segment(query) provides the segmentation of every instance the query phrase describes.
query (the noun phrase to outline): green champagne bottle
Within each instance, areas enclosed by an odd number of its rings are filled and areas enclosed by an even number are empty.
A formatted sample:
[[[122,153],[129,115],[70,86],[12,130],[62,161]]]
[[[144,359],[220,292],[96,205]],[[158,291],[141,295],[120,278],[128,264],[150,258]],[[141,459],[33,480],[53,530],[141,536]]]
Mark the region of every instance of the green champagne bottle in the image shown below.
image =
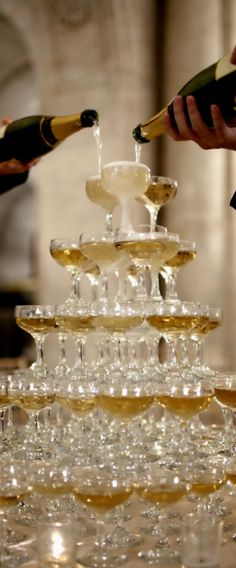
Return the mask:
[[[230,55],[226,55],[219,60],[196,75],[181,88],[178,94],[182,96],[184,100],[184,107],[187,119],[189,120],[186,102],[186,96],[193,95],[195,99],[204,122],[210,127],[212,126],[212,121],[210,109],[211,104],[215,104],[219,106],[225,121],[230,125],[236,125],[236,66],[230,63]],[[164,115],[168,112],[171,118],[173,126],[177,128],[174,116],[173,105],[172,101],[157,114],[150,119],[136,126],[133,131],[133,138],[140,144],[145,143],[165,133],[166,129],[164,122]]]
[[[94,110],[87,109],[78,114],[63,116],[46,116],[38,115],[25,117],[14,121],[0,129],[0,162],[8,161],[13,158],[25,162],[31,161],[33,159],[41,156],[51,151],[61,143],[65,139],[74,133],[98,123],[98,113]]]

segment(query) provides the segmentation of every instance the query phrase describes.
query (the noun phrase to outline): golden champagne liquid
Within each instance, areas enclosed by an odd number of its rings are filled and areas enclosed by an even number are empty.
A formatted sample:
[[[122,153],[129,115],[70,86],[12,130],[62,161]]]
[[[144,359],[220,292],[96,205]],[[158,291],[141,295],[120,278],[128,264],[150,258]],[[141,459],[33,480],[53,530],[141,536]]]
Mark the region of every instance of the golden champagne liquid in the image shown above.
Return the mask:
[[[96,481],[93,487],[89,488],[86,493],[85,490],[81,491],[80,487],[73,487],[73,492],[76,498],[80,500],[81,502],[98,510],[99,511],[105,511],[113,508],[121,504],[128,499],[132,492],[132,488],[117,488],[115,491],[115,488],[111,488],[110,490],[104,486],[103,488],[97,487],[96,489]]]
[[[196,251],[189,251],[179,250],[175,256],[167,261],[165,264],[166,267],[177,268],[181,267],[192,261],[196,258]]]
[[[52,394],[20,394],[18,397],[18,402],[21,407],[23,407],[26,411],[28,410],[37,411],[42,409],[51,404],[55,401],[55,396]]]
[[[23,491],[18,490],[20,491],[16,493],[12,493],[7,494],[6,491],[4,494],[0,494],[0,508],[15,507],[19,502],[24,500],[25,496],[27,496],[29,492],[25,490]]]
[[[20,317],[16,318],[16,322],[19,327],[23,329],[27,332],[32,334],[33,333],[49,333],[57,330],[57,325],[55,317],[48,317],[42,316],[36,317],[32,317],[28,316],[30,317]]]
[[[87,260],[84,256],[79,248],[70,248],[64,247],[66,248],[59,248],[61,249],[53,248],[50,249],[50,253],[54,260],[60,265],[64,267],[71,266],[71,267],[82,268],[84,264],[85,266],[87,261]]]
[[[226,480],[225,479],[221,479],[213,481],[209,480],[209,482],[206,476],[206,479],[201,479],[198,481],[192,483],[191,487],[191,491],[201,497],[202,496],[203,497],[210,494],[215,492],[221,489]]]
[[[194,336],[194,334],[199,334],[201,335],[202,330],[206,325],[208,322],[209,317],[202,315],[198,315],[200,316],[196,316],[196,321],[193,329],[192,332],[191,336]]]
[[[34,482],[33,487],[33,491],[38,494],[50,499],[55,499],[63,495],[69,494],[72,490],[72,486],[66,483],[56,484],[41,485]]]
[[[215,398],[223,405],[233,409],[236,409],[236,391],[235,389],[220,387],[222,386],[216,386],[214,390]]]
[[[178,241],[170,240],[167,243],[166,250],[165,248],[164,254],[162,258],[161,265],[163,266],[164,264],[165,266],[167,261],[175,256],[179,248],[179,243]],[[152,266],[158,268],[160,265],[160,264],[157,257],[154,257],[152,262]]]
[[[197,321],[197,316],[193,315],[152,315],[147,318],[148,323],[153,327],[155,327],[159,331],[163,333],[169,332],[174,333],[179,333],[183,331],[187,331],[192,329]]]
[[[131,241],[126,241],[116,242],[115,245],[117,249],[126,253],[135,261],[144,265],[148,265],[157,258],[159,262],[158,261],[158,265],[164,262],[167,246],[167,240],[150,240],[147,239],[143,240]]]
[[[116,248],[112,242],[91,242],[87,243],[81,243],[81,249],[85,256],[86,256],[98,265],[103,267],[108,266],[113,263],[116,262],[119,258],[117,254]]]
[[[74,333],[78,332],[87,331],[94,328],[93,317],[91,316],[70,316],[58,315],[57,317],[56,315],[56,320],[59,327],[60,328],[64,331],[70,333]]]
[[[208,319],[205,326],[201,329],[201,333],[202,335],[206,335],[211,332],[218,328],[221,324],[222,326],[222,322],[223,321],[219,320]]]
[[[186,495],[187,491],[187,487],[182,485],[178,488],[173,485],[172,484],[168,486],[168,484],[162,485],[163,484],[159,484],[149,487],[141,487],[137,488],[137,493],[143,498],[149,502],[152,503],[158,504],[163,507],[170,505],[180,500]]]
[[[137,200],[145,205],[155,205],[158,207],[165,205],[169,200],[174,198],[176,194],[177,190],[176,185],[167,182],[159,181],[153,181],[150,185],[144,194],[138,197]]]
[[[236,485],[236,473],[230,472],[226,472],[226,480],[230,481],[232,484]]]
[[[92,202],[100,206],[107,211],[112,211],[118,203],[118,199],[114,196],[106,191],[102,186],[99,176],[95,176],[90,178],[86,182],[85,191],[87,196],[90,200]]]
[[[12,400],[9,396],[9,395],[4,393],[0,393],[0,407],[2,407],[6,406],[10,404]]]
[[[155,395],[131,396],[120,396],[100,395],[96,395],[96,402],[99,407],[108,412],[114,416],[122,420],[125,419],[130,419],[144,412],[154,403],[155,399]]]
[[[173,395],[164,394],[160,394],[156,396],[156,400],[162,405],[170,412],[176,416],[184,420],[190,419],[201,411],[207,408],[213,399],[213,394],[193,395],[191,396],[190,392],[188,396],[180,395],[177,393]]]
[[[56,397],[56,399],[61,405],[75,412],[82,413],[88,412],[92,411],[95,406],[95,397],[86,399],[68,397],[60,395]]]
[[[128,330],[138,326],[144,321],[144,318],[137,316],[98,316],[94,318],[94,323],[96,327],[106,328],[115,332],[120,332]]]

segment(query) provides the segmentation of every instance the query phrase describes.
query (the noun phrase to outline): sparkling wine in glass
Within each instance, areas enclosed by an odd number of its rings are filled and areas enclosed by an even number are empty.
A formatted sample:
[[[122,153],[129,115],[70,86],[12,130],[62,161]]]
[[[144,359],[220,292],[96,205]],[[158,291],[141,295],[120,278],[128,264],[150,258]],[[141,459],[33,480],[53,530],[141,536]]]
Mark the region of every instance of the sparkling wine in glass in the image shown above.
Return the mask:
[[[66,269],[71,279],[71,291],[69,296],[66,300],[66,303],[72,304],[74,303],[83,305],[83,301],[80,294],[80,278],[83,273],[92,273],[97,270],[96,266],[84,256],[80,249],[80,239],[79,238],[74,238],[52,239],[50,243],[50,253],[53,259],[61,266]]]
[[[176,196],[177,188],[177,182],[174,180],[166,177],[151,175],[151,182],[144,194],[137,197],[136,200],[144,205],[148,211],[150,216],[150,224],[153,232],[155,231],[157,222],[158,214],[161,208],[162,207]]]
[[[86,180],[85,190],[86,194],[90,201],[98,205],[103,208],[106,212],[106,231],[110,233],[113,229],[112,230],[113,211],[119,202],[116,196],[106,191],[102,185],[100,176],[96,175],[91,177]]]
[[[15,307],[15,316],[17,325],[32,336],[35,342],[36,348],[36,361],[29,367],[36,377],[41,378],[45,377],[50,373],[44,360],[44,348],[46,337],[51,333],[55,333],[57,330],[57,324],[55,318],[55,306],[49,305],[19,305]]]
[[[107,567],[111,567],[123,563],[127,557],[124,553],[116,552],[107,546],[105,532],[105,514],[128,500],[132,492],[133,488],[128,479],[123,476],[119,475],[119,470],[115,473],[100,469],[95,467],[87,468],[75,468],[73,472],[72,490],[75,498],[89,509],[95,513],[97,522],[96,521],[97,531],[95,545],[87,553],[78,553],[78,560],[84,566],[94,566],[94,568]]]
[[[130,228],[131,225],[129,215],[129,207],[131,200],[145,193],[150,183],[151,178],[150,175],[150,169],[145,164],[129,161],[119,161],[117,162],[112,162],[104,165],[101,171],[101,181],[102,185],[106,191],[116,197],[119,201],[121,209],[121,217],[120,226]]]
[[[176,302],[180,301],[178,296],[177,289],[177,277],[179,272],[181,268],[196,258],[197,251],[195,242],[191,242],[184,240],[180,240],[179,245],[179,249],[175,255],[171,258],[167,260],[161,269],[161,274],[164,280],[165,284],[165,301],[172,302]]]

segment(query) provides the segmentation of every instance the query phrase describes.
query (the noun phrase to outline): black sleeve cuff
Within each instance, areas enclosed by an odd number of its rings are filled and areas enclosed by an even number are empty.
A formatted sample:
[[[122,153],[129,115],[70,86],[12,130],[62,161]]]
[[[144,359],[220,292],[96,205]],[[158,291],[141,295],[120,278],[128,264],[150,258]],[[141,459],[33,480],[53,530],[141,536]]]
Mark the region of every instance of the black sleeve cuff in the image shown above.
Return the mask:
[[[17,186],[22,184],[26,182],[28,175],[28,171],[24,172],[25,173],[20,174],[0,175],[0,194],[2,194]]]

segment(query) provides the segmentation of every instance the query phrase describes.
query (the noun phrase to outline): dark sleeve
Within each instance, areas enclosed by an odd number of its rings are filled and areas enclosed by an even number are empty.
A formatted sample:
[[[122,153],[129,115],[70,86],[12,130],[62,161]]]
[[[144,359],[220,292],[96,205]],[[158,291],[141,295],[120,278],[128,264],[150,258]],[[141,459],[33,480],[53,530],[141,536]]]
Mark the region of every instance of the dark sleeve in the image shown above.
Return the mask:
[[[16,174],[0,175],[0,194],[2,194],[17,186],[26,182],[28,175],[28,171],[25,172],[21,174]]]

